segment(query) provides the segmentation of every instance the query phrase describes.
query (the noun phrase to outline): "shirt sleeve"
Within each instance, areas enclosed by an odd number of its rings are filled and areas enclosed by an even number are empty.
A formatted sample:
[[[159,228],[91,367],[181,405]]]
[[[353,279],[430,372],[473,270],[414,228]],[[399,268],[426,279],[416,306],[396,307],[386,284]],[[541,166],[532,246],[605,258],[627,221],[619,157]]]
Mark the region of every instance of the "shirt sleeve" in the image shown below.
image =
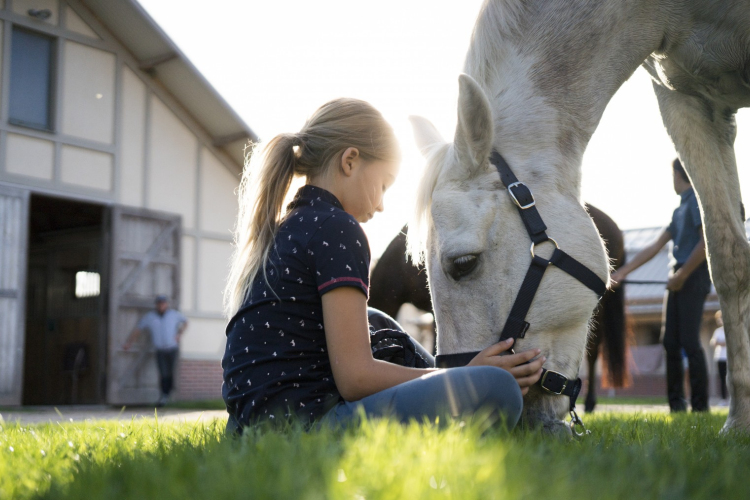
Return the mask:
[[[137,328],[142,331],[145,330],[149,329],[149,319],[150,313],[148,313],[141,317],[141,318],[137,325]]]
[[[178,320],[177,322],[178,326],[181,325],[186,324],[188,320],[187,319],[182,313],[178,311]]]
[[[310,241],[308,250],[312,253],[318,290],[321,295],[341,286],[350,286],[360,289],[368,298],[369,286],[369,274],[370,254],[369,245],[365,234],[360,225],[350,216],[342,214],[334,214],[325,221]]]

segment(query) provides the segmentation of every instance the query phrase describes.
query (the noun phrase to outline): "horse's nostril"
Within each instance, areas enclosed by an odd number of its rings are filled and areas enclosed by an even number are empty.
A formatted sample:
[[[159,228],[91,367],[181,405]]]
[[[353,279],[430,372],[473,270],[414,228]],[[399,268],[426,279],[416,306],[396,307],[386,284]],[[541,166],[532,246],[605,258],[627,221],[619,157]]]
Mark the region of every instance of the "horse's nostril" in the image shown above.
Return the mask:
[[[476,267],[478,263],[478,256],[473,254],[467,254],[454,259],[451,263],[449,274],[454,280],[458,280],[472,272]]]

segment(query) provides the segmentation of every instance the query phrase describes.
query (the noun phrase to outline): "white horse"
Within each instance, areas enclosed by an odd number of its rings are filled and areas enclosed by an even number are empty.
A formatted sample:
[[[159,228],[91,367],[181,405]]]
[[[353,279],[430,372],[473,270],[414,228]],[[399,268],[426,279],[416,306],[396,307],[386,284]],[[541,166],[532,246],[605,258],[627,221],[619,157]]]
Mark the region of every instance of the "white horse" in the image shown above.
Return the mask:
[[[584,150],[610,98],[642,63],[652,76],[664,122],[695,189],[701,207],[711,275],[719,295],[726,329],[731,406],[724,429],[750,430],[750,250],[740,213],[741,199],[733,145],[736,134],[734,116],[738,108],[750,105],[750,0],[709,1],[645,0],[487,0],[481,9],[459,83],[458,122],[453,144],[446,143],[426,119],[412,118],[418,145],[430,161],[418,193],[418,218],[411,226],[422,226],[421,236],[410,234],[413,253],[425,244],[429,279],[438,328],[438,353],[447,354],[480,350],[496,342],[529,265],[529,239],[517,211],[489,159],[492,148],[500,152],[521,181],[530,187],[550,235],[567,252],[607,282],[610,269],[602,242],[580,199],[581,160]],[[548,358],[545,367],[575,379],[584,353],[589,321],[597,300],[594,293],[560,270],[550,266],[526,318],[531,326],[524,339],[517,341],[517,349],[540,348]],[[535,387],[525,398],[526,418],[554,428],[568,408],[566,396],[553,396]],[[551,244],[537,249],[548,256]]]

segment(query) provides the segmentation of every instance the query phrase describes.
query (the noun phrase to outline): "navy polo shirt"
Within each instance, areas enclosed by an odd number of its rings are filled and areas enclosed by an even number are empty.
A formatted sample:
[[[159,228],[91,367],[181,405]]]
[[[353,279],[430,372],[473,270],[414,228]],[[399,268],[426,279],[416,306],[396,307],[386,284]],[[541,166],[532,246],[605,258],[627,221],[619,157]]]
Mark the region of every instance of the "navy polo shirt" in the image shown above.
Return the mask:
[[[677,209],[675,209],[671,222],[667,229],[671,235],[673,243],[672,254],[674,260],[676,264],[681,265],[685,263],[700,240],[702,222],[696,197],[692,187],[680,194],[681,202]]]
[[[360,225],[343,207],[332,193],[317,187],[306,185],[300,189],[290,205],[270,250],[265,273],[259,271],[253,281],[249,297],[226,327],[227,343],[222,363],[224,371],[223,397],[229,411],[243,425],[261,420],[286,418],[295,415],[307,422],[321,416],[342,400],[334,382],[327,349],[321,296],[340,286],[352,286],[368,296],[370,254],[368,241]]]

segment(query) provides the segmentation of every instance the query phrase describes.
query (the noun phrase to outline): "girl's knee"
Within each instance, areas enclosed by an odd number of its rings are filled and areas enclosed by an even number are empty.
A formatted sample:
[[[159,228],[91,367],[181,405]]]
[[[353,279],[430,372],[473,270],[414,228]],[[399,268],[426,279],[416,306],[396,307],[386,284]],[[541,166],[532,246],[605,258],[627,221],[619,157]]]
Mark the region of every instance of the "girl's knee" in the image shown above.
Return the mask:
[[[476,399],[477,409],[484,407],[492,409],[500,409],[506,416],[508,422],[514,424],[520,417],[523,406],[523,397],[519,386],[513,375],[504,369],[488,366],[479,366],[475,367],[467,367],[460,369],[454,369],[464,371],[463,375],[468,378],[469,390],[473,392]]]
[[[510,416],[511,414],[520,416],[523,406],[523,398],[520,387],[514,376],[504,369],[493,367],[485,367],[492,369],[487,375],[490,385],[487,398],[489,405],[495,406],[495,405],[504,407]]]

